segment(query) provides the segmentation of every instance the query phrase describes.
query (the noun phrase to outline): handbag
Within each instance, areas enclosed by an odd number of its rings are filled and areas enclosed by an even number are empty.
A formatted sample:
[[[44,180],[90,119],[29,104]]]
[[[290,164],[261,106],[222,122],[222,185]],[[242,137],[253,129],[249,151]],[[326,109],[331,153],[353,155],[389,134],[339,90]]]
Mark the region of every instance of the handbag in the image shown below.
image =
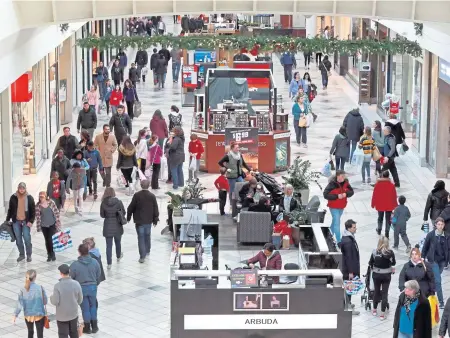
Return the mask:
[[[327,69],[323,62],[322,63],[322,64],[324,68],[327,72],[327,76],[330,77],[332,75],[331,71],[327,70]]]
[[[49,319],[47,313],[46,305],[44,304],[44,314],[45,312],[44,319],[44,328],[49,329],[50,327]],[[41,289],[42,299],[44,303],[44,293],[44,292],[42,287],[41,285]]]
[[[134,104],[134,108],[133,113],[136,118],[140,116],[142,112],[142,108],[141,103],[140,101],[135,101]]]
[[[375,160],[375,162],[381,159],[382,156],[377,146],[374,146],[372,153],[372,158],[374,162]]]
[[[119,224],[123,226],[123,225],[127,224],[127,220],[123,211],[124,210],[120,210],[116,211],[116,217]]]
[[[305,116],[302,116],[299,121],[299,122],[298,126],[301,127],[307,127],[307,120]]]

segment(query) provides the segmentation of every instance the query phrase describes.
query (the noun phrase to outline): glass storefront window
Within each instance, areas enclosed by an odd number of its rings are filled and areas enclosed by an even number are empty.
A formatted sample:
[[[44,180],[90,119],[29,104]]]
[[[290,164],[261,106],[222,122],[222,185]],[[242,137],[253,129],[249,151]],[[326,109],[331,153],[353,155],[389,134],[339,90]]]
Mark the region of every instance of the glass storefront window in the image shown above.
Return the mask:
[[[35,154],[35,166],[38,166],[44,157],[46,145],[46,104],[45,100],[46,96],[46,71],[45,60],[42,60],[32,68],[33,93],[34,113]]]
[[[357,52],[352,55],[349,55],[348,66],[348,71],[351,75],[357,79],[359,78],[359,66],[362,61],[362,56],[360,52]],[[352,18],[351,39],[353,40],[360,39],[362,36],[362,19],[360,18]]]
[[[411,83],[410,94],[410,99],[409,103],[407,107],[406,126],[406,137],[410,138],[411,144],[417,152],[419,151],[420,123],[420,119],[422,107],[421,101],[422,89],[422,64],[420,60],[414,59],[410,64],[409,70],[410,70]]]
[[[427,161],[430,166],[435,169],[436,167],[436,156],[437,136],[438,124],[439,98],[438,94],[439,90],[438,88],[439,70],[439,59],[436,55],[432,55],[431,64],[432,62],[431,74],[430,97],[430,103],[429,122],[428,131],[427,133],[429,138],[428,142],[428,152]]]
[[[59,131],[59,110],[58,87],[59,80],[58,71],[58,53],[55,51],[48,55],[48,61],[49,68],[48,72],[49,84],[49,111],[50,133],[50,140],[52,141]]]

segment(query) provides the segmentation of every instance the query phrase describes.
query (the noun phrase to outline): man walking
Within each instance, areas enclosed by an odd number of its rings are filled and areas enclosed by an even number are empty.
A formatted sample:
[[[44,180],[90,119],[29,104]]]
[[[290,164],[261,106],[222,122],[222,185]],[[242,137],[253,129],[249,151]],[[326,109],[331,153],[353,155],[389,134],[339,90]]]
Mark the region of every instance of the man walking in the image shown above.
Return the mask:
[[[89,195],[94,195],[94,200],[96,200],[98,196],[97,191],[97,175],[99,171],[101,175],[104,171],[102,161],[99,150],[94,148],[94,142],[91,140],[87,142],[86,148],[87,148],[84,152],[84,157],[87,161],[89,165],[89,169],[87,173],[88,181]]]
[[[114,131],[114,134],[118,145],[120,145],[124,136],[131,135],[132,131],[132,124],[131,120],[127,114],[124,114],[124,106],[120,104],[117,108],[117,114],[112,115],[109,124],[110,129]]]
[[[155,47],[153,50],[153,54],[151,55],[150,62],[150,69],[152,70],[153,74],[153,80],[155,87],[157,84],[157,75],[156,71],[157,61],[159,59],[159,55],[157,50]]]
[[[116,59],[111,69],[111,76],[114,83],[114,86],[120,85],[121,82],[123,78],[123,69],[120,64],[120,60]]]
[[[97,126],[97,115],[94,110],[90,108],[89,103],[87,101],[83,103],[83,108],[79,113],[77,123],[77,129],[80,134],[83,129],[88,131],[91,140],[93,139],[93,135],[95,130]]]
[[[78,306],[82,304],[83,298],[82,290],[80,284],[72,279],[69,274],[71,270],[67,264],[63,264],[58,267],[61,277],[58,283],[54,287],[53,293],[50,297],[50,301],[56,308],[56,318],[58,329],[58,338],[78,338]]]
[[[328,184],[325,189],[323,193],[324,198],[328,201],[328,205],[332,218],[331,231],[335,236],[338,244],[341,240],[341,236],[340,227],[341,217],[345,208],[347,204],[347,199],[353,196],[354,192],[348,180],[344,171],[336,170],[336,175],[331,177]]]
[[[103,182],[103,187],[110,187],[111,183],[111,169],[113,165],[113,155],[116,150],[118,146],[117,141],[115,136],[110,134],[110,126],[106,123],[103,127],[103,133],[99,134],[95,137],[94,146],[99,151],[101,159],[103,166],[103,176],[102,174]]]
[[[63,135],[59,138],[54,151],[53,156],[54,157],[55,157],[57,152],[59,149],[63,149],[64,153],[64,154],[68,159],[72,159],[74,153],[78,146],[78,142],[77,138],[70,133],[70,127],[64,127],[63,130],[64,135]]]
[[[293,66],[296,63],[295,58],[291,53],[287,52],[285,52],[281,57],[280,61],[284,69],[284,78],[286,83],[290,83],[292,80],[292,72]]]
[[[359,248],[355,238],[355,234],[357,229],[356,222],[350,219],[345,222],[345,229],[343,233],[342,240],[339,246],[341,250],[342,256],[342,263],[341,268],[343,276],[343,280],[352,280],[356,277],[360,277],[360,259]],[[351,303],[351,296],[347,294],[347,310],[352,310],[352,315],[360,315],[359,311],[353,310],[353,306]]]
[[[141,186],[142,190],[134,194],[131,202],[127,209],[127,221],[130,222],[132,215],[135,225],[138,238],[139,255],[140,255],[139,263],[144,263],[146,256],[150,255],[151,243],[151,229],[152,225],[155,227],[159,221],[159,211],[157,201],[155,195],[149,191],[150,181],[148,180],[141,180]]]
[[[51,180],[53,172],[57,171],[61,180],[67,181],[69,170],[71,167],[70,161],[64,154],[64,150],[62,149],[58,149],[57,154],[53,159],[51,163],[50,178]]]
[[[384,146],[384,159],[383,170],[389,170],[393,178],[395,185],[395,187],[400,188],[400,183],[398,174],[395,162],[395,159],[398,155],[396,148],[396,142],[395,137],[392,133],[390,126],[385,126],[383,130],[385,135]]]
[[[136,55],[135,62],[135,63],[137,66],[138,77],[137,82],[141,82],[140,81],[142,70],[148,63],[148,54],[146,50],[139,50]],[[145,82],[145,75],[143,75],[142,78],[143,82]]]
[[[108,78],[108,70],[104,65],[102,61],[101,62],[100,60],[99,65],[96,69],[97,79],[96,77],[99,88],[99,90],[100,100],[104,101],[103,100],[105,99],[106,89],[106,81]]]
[[[172,60],[172,71],[173,81],[174,83],[178,83],[180,68],[181,68],[181,64],[182,50],[176,47],[173,47],[170,53],[170,56]]]

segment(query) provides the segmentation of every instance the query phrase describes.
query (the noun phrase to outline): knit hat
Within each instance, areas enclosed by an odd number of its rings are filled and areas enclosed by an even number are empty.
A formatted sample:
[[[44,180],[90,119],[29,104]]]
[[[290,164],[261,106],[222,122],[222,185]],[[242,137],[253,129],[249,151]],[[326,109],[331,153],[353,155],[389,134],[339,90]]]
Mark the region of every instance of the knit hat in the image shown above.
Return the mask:
[[[26,190],[26,183],[22,182],[21,181],[18,185],[18,189],[22,188]]]

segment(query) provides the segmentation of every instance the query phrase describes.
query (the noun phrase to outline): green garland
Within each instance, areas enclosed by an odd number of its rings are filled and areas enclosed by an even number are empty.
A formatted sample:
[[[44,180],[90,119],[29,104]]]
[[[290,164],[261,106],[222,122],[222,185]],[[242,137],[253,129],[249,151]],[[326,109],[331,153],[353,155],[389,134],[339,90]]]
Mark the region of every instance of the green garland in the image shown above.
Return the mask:
[[[331,54],[337,51],[342,54],[353,54],[357,52],[373,54],[387,53],[394,54],[406,54],[417,57],[422,55],[422,50],[418,43],[400,39],[378,41],[374,39],[348,40],[328,39],[317,37],[313,39],[282,36],[267,36],[263,35],[250,37],[237,35],[217,35],[183,36],[183,37],[168,35],[150,37],[146,36],[121,36],[107,35],[102,37],[91,36],[77,41],[78,45],[83,48],[95,48],[99,50],[104,50],[112,48],[125,50],[127,48],[147,49],[159,45],[163,45],[167,47],[177,47],[188,50],[203,49],[211,49],[222,48],[236,50],[243,48],[250,50],[255,46],[258,46],[260,51],[272,51],[276,52],[291,51],[321,51],[327,54]]]

